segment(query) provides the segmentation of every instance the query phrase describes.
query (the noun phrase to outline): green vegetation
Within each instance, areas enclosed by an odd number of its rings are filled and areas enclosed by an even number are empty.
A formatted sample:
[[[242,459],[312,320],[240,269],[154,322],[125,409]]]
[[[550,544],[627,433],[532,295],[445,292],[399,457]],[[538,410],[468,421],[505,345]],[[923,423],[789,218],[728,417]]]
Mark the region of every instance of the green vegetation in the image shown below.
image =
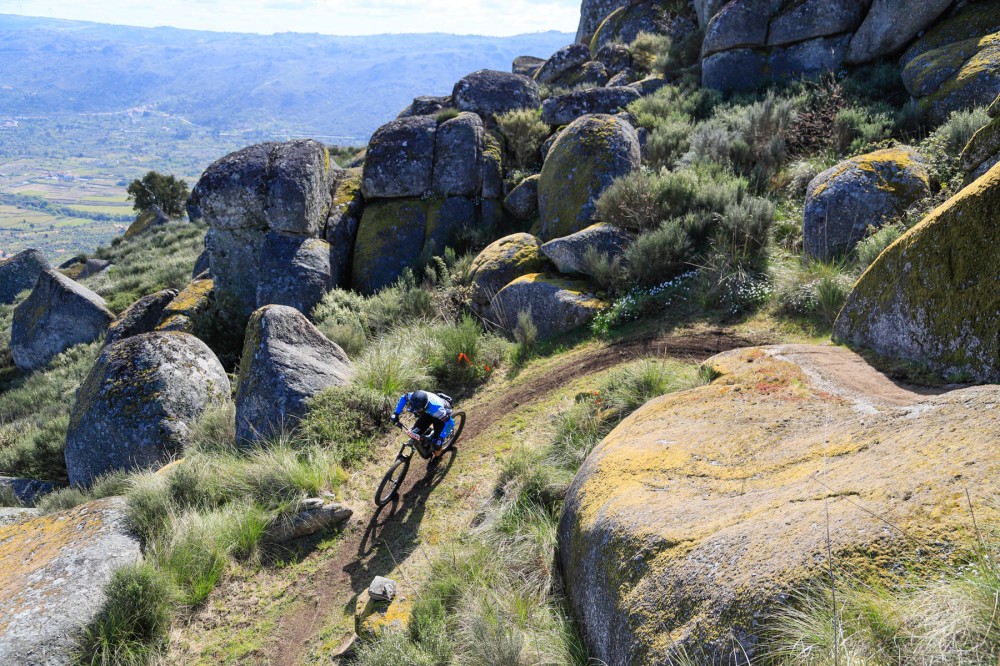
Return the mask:
[[[612,372],[592,391],[581,392],[574,407],[553,417],[551,444],[545,450],[516,449],[504,460],[492,502],[484,509],[476,526],[456,541],[455,550],[431,562],[429,580],[418,592],[407,635],[385,633],[363,646],[352,663],[362,666],[465,663],[486,666],[526,663],[584,665],[590,662],[566,610],[555,570],[556,533],[564,492],[586,453],[625,417],[652,397],[704,383],[697,366],[673,361],[646,359]]]
[[[519,169],[537,169],[541,158],[540,148],[550,135],[550,127],[541,121],[540,111],[524,109],[511,111],[501,115],[496,118],[497,125],[507,141],[507,145],[513,159],[513,167]]]
[[[185,215],[185,206],[189,193],[189,189],[186,183],[172,175],[162,174],[155,171],[149,171],[140,179],[133,180],[127,187],[128,197],[133,203],[133,209],[140,212],[156,205],[167,217],[178,218]]]

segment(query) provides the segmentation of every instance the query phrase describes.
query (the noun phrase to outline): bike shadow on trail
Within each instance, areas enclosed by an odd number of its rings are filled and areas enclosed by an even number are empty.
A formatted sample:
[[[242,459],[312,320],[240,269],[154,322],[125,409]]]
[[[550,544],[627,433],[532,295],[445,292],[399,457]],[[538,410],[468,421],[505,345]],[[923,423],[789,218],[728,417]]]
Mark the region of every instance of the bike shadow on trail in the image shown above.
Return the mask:
[[[366,527],[355,554],[357,558],[343,568],[350,578],[353,591],[357,593],[367,588],[375,575],[385,575],[412,554],[418,546],[419,528],[426,512],[426,502],[431,493],[448,475],[457,457],[457,450],[453,448],[444,454],[437,464],[424,470],[419,459],[412,462],[404,487],[392,502],[376,510]],[[410,475],[415,475],[415,480],[411,482]]]

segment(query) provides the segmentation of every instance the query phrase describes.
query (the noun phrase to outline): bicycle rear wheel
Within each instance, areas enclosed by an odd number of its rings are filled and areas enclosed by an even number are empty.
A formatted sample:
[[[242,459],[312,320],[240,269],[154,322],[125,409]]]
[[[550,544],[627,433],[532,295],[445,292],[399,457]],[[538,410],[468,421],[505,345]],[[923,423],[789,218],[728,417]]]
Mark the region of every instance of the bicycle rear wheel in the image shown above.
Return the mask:
[[[398,457],[383,478],[379,486],[374,499],[377,506],[382,507],[389,503],[397,494],[399,487],[406,475],[410,461],[409,458]]]

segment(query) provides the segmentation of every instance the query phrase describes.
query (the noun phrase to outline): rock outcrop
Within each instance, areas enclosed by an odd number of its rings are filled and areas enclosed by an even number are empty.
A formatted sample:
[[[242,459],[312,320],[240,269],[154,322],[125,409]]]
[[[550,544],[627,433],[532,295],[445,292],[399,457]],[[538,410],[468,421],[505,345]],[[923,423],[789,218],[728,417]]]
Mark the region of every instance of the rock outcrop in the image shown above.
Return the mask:
[[[49,263],[39,251],[34,249],[27,249],[6,260],[0,261],[0,304],[13,304],[17,296],[22,292],[33,288],[40,274],[50,268]]]
[[[162,226],[169,223],[170,219],[158,206],[153,205],[138,214],[135,221],[129,226],[124,235],[125,239],[132,239],[142,234],[155,227]]]
[[[79,390],[71,415],[66,441],[65,456],[70,482],[77,486],[87,486],[104,473],[119,470],[156,469],[171,461],[189,440],[190,428],[208,406],[228,398],[231,390],[228,378],[220,362],[205,344],[189,334],[172,332],[155,332],[127,338],[104,348]]]
[[[617,87],[597,87],[548,98],[542,105],[542,121],[553,126],[565,125],[582,116],[596,114],[614,114],[624,109],[632,102],[641,98],[640,93],[633,88],[625,86]]]
[[[117,568],[137,562],[141,557],[139,540],[130,533],[126,523],[124,502],[120,497],[88,503],[67,511],[39,517],[0,527],[0,663],[14,665],[68,666],[75,663],[78,633],[99,614],[105,599],[105,588]]]
[[[238,441],[246,445],[274,435],[284,426],[292,426],[308,411],[308,400],[324,389],[348,383],[354,374],[353,365],[341,348],[326,338],[297,310],[286,306],[272,305],[263,307],[254,313],[248,325],[241,361],[236,399],[236,424]]]
[[[569,236],[551,240],[541,246],[540,251],[554,263],[560,273],[590,275],[585,259],[586,254],[591,248],[599,254],[611,259],[622,256],[632,242],[632,234],[625,230],[606,223],[598,223]]]
[[[845,59],[846,64],[862,64],[899,51],[954,4],[954,0],[874,0],[863,22],[851,39]]]
[[[32,507],[38,499],[56,490],[59,486],[55,483],[33,479],[16,478],[0,476],[0,493],[8,492],[25,507]]]
[[[614,11],[629,4],[630,0],[584,0],[581,5],[580,20],[576,37],[576,42],[589,45],[594,34],[606,18]]]
[[[809,183],[804,207],[803,226],[804,251],[808,256],[825,260],[849,252],[864,236],[869,226],[878,227],[905,211],[909,206],[930,195],[930,174],[923,158],[910,147],[901,146],[896,148],[881,150],[847,160],[821,173]]]
[[[109,345],[129,337],[154,331],[163,318],[165,310],[178,295],[178,291],[173,289],[166,289],[146,296],[135,302],[120,315],[110,326],[105,337],[105,345]]]
[[[526,233],[517,233],[495,241],[485,248],[473,261],[470,267],[470,282],[473,288],[472,293],[473,303],[482,310],[486,309],[493,298],[502,288],[520,276],[543,271],[547,263],[545,257],[540,254],[541,242],[535,237]]]
[[[528,313],[541,338],[546,338],[568,332],[590,322],[607,305],[593,294],[588,284],[550,275],[536,273],[522,276],[507,284],[490,302],[491,313],[496,322],[512,331],[521,313]]]
[[[538,214],[538,174],[526,178],[511,190],[504,200],[504,209],[520,220],[531,220]]]
[[[366,154],[362,179],[362,192],[366,199],[405,197],[419,197],[431,190],[436,140],[437,122],[433,117],[415,116],[394,120],[379,128],[372,137]]]
[[[339,278],[333,248],[324,240],[317,238],[287,235],[270,231],[265,238],[257,286],[257,303],[287,305],[307,314],[321,301],[325,293],[338,284]]]
[[[512,64],[512,73],[528,77],[533,78],[537,71],[546,61],[545,59],[532,56],[520,56],[515,58]]]
[[[578,68],[591,59],[591,53],[588,46],[581,44],[574,44],[558,50],[540,67],[534,76],[535,80],[541,83],[551,84],[556,82],[566,73]]]
[[[990,1],[969,4],[957,14],[942,21],[913,43],[900,60],[904,85],[913,96],[919,99],[933,122],[944,122],[952,111],[988,105],[995,99],[1000,86],[1000,13]]]
[[[352,264],[352,287],[363,293],[370,294],[394,283],[400,276],[406,267],[413,265],[422,253],[427,224],[429,203],[420,199],[386,199],[368,202],[358,230]]]
[[[163,310],[160,321],[154,330],[161,331],[171,331],[191,333],[195,330],[195,318],[208,310],[213,301],[215,291],[213,279],[196,279],[191,282],[169,302]]]
[[[913,550],[911,536],[917,533],[930,558],[974,540],[964,488],[978,488],[974,501],[990,496],[998,484],[991,470],[1000,460],[1000,437],[995,426],[1000,395],[996,387],[973,388],[931,397],[905,389],[871,369],[860,357],[843,348],[796,346],[731,351],[707,361],[720,375],[711,385],[654,399],[622,422],[587,458],[569,489],[559,529],[559,553],[570,606],[591,657],[611,665],[669,663],[684,656],[696,664],[746,663],[761,656],[761,631],[766,619],[793,593],[828,570],[827,537],[839,571],[875,562],[890,568]]]
[[[248,147],[224,157],[208,167],[192,192],[192,204],[198,207],[210,228],[206,236],[206,248],[211,258],[211,272],[217,291],[247,314],[257,307],[258,282],[269,232],[302,238],[323,238],[327,231],[327,220],[332,208],[333,190],[340,168],[331,163],[327,149],[316,141],[303,140],[284,143],[266,143]],[[330,273],[338,277],[346,274],[348,266],[339,263]]]
[[[606,188],[618,177],[632,172],[640,167],[640,144],[635,129],[623,119],[607,115],[592,115],[579,118],[561,132],[549,151],[542,169],[538,186],[539,210],[542,224],[541,239],[547,240],[568,235],[593,224],[596,220],[596,201]]]
[[[630,44],[642,33],[660,34],[669,37],[673,43],[680,44],[690,37],[698,28],[695,16],[686,0],[633,0],[608,15],[597,30],[590,42],[591,51],[595,54],[607,45],[616,43]]]
[[[456,109],[467,111],[478,114],[485,119],[514,110],[539,108],[540,102],[540,93],[537,83],[532,79],[517,74],[490,70],[479,70],[461,79],[454,87],[452,95]]]
[[[834,340],[862,349],[868,349],[885,358],[908,361],[928,367],[948,381],[1000,382],[1000,282],[1000,229],[995,216],[1000,204],[1000,165],[996,165],[988,173],[955,195],[885,250],[857,282],[837,320],[834,331]]]
[[[102,337],[115,317],[107,308],[104,299],[92,291],[52,269],[47,269],[40,274],[30,295],[15,308],[11,332],[11,351],[15,364],[23,371],[32,371],[45,366],[57,355],[78,344],[90,343]]]

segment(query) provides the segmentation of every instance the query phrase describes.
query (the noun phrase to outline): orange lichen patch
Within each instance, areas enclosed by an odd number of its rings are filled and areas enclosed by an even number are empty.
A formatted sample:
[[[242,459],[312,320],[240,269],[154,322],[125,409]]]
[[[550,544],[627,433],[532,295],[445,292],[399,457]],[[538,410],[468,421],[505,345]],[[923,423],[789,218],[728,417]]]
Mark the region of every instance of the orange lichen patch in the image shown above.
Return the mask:
[[[675,642],[697,635],[701,645],[725,636],[735,627],[738,636],[755,630],[753,618],[765,611],[776,595],[788,594],[813,576],[825,562],[827,525],[837,567],[865,566],[884,572],[919,549],[946,555],[972,536],[964,490],[968,487],[976,504],[998,490],[1000,387],[981,387],[934,396],[906,392],[844,348],[791,346],[728,352],[708,361],[722,376],[711,385],[654,399],[625,420],[587,458],[569,494],[561,530],[563,564],[574,609],[587,635],[590,620],[615,625],[599,629],[627,644],[630,663],[663,663]],[[840,384],[836,369],[851,368],[864,375]],[[602,611],[583,607],[598,597]]]

